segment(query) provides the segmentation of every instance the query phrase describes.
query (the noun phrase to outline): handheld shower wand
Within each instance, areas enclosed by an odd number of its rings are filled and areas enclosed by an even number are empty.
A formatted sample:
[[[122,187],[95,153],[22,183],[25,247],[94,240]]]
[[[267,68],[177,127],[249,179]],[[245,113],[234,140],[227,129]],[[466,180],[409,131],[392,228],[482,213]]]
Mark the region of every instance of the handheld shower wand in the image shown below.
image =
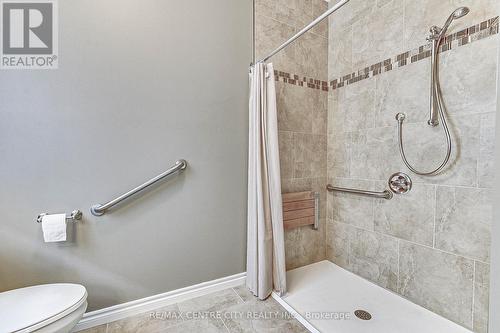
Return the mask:
[[[461,18],[468,14],[470,12],[469,8],[465,7],[459,7],[450,15],[441,29],[435,26],[434,25],[431,29],[431,33],[434,28],[435,28],[439,29],[439,33],[438,37],[440,38],[444,37],[444,36],[452,22],[457,19]]]
[[[430,107],[430,115],[428,124],[432,126],[436,126],[439,124],[438,119],[438,114],[439,106],[436,96],[440,94],[434,90],[439,87],[439,73],[438,66],[439,68],[438,50],[442,40],[443,40],[449,27],[454,20],[463,17],[469,13],[469,9],[466,7],[460,7],[453,12],[447,19],[442,28],[433,25],[430,29],[431,35],[426,39],[432,43],[432,47],[431,66],[432,70],[431,75],[431,84]],[[439,99],[442,96],[437,96]]]
[[[406,117],[404,113],[399,113],[395,116],[398,123],[398,130],[399,150],[404,163],[413,173],[424,176],[433,176],[442,171],[449,161],[452,149],[452,142],[446,119],[444,103],[440,88],[439,75],[439,47],[449,27],[454,20],[463,17],[469,13],[468,7],[460,7],[453,12],[448,18],[442,28],[435,26],[430,28],[431,35],[426,39],[432,42],[431,59],[431,80],[430,103],[430,110],[428,124],[433,127],[439,125],[438,117],[442,124],[445,133],[447,144],[447,153],[442,163],[434,170],[427,172],[422,172],[415,169],[408,161],[405,154],[403,143],[402,125]]]

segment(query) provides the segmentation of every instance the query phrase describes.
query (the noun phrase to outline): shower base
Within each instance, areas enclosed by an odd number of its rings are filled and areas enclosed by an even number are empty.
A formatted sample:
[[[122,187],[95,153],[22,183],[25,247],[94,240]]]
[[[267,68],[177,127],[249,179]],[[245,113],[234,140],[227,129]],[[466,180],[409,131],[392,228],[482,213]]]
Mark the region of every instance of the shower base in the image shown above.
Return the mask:
[[[288,293],[282,297],[273,294],[274,298],[299,319],[311,332],[332,333],[423,333],[470,333],[472,332],[385,289],[378,286],[328,261],[323,261],[286,272],[287,278]],[[362,310],[357,314],[366,320],[357,318],[355,314],[355,310]]]

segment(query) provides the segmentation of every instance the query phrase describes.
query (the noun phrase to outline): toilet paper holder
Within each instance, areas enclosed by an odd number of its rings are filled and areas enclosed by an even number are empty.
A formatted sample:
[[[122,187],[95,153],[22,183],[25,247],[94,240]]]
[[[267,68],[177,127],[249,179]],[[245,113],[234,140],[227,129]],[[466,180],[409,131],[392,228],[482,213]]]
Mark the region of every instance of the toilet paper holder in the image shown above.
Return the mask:
[[[75,222],[82,219],[83,213],[79,210],[73,210],[69,216],[67,214],[66,219],[68,221]],[[48,215],[48,213],[42,213],[38,215],[37,220],[36,218],[37,223],[41,223],[42,221],[43,216]]]

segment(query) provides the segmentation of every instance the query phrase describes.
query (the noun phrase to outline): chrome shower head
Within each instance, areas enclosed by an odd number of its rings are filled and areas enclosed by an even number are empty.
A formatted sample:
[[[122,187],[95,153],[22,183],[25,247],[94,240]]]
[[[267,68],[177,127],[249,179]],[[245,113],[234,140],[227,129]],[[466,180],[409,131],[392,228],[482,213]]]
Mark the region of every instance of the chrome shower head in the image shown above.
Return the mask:
[[[453,19],[457,19],[462,17],[468,14],[470,11],[468,7],[459,7],[461,8],[457,8],[452,14]]]
[[[443,38],[445,34],[451,24],[453,20],[458,19],[468,14],[470,10],[469,9],[468,7],[459,7],[449,16],[441,30],[439,30],[439,38]]]

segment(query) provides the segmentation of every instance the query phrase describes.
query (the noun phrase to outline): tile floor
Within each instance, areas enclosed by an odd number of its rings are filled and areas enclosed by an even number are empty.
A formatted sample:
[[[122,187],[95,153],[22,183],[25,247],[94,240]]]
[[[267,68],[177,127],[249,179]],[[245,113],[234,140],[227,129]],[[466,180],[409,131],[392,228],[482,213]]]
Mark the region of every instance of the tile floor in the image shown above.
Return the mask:
[[[224,290],[189,300],[152,311],[82,331],[80,333],[131,333],[135,332],[158,333],[192,332],[221,333],[245,333],[249,332],[264,333],[270,332],[275,333],[307,333],[308,331],[271,297],[265,301],[259,301],[249,293],[245,287],[241,286]]]

